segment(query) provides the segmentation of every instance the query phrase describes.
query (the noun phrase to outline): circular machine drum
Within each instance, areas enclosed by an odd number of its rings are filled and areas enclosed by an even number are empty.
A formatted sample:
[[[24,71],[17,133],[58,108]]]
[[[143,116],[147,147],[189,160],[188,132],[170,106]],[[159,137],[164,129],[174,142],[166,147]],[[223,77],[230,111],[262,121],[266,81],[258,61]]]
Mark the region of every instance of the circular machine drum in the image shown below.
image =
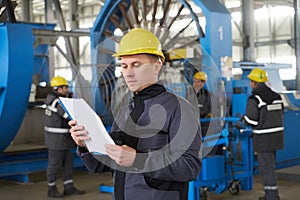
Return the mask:
[[[191,102],[195,104],[195,96],[192,87],[192,78],[195,71],[205,71],[209,77],[206,86],[209,90],[215,96],[213,112],[213,117],[223,117],[226,105],[221,105],[222,102],[227,102],[220,99],[225,97],[225,93],[220,86],[221,75],[219,68],[219,63],[215,63],[215,57],[210,55],[207,43],[214,39],[206,37],[202,28],[206,27],[204,14],[210,9],[205,6],[211,2],[203,3],[199,1],[169,0],[138,1],[134,0],[119,0],[117,1],[106,1],[94,24],[91,35],[92,61],[91,102],[98,114],[102,116],[105,125],[111,125],[113,118],[113,113],[119,109],[122,103],[127,103],[130,95],[125,95],[128,91],[122,78],[118,78],[118,70],[119,62],[111,56],[116,53],[121,37],[133,28],[141,27],[149,30],[155,34],[161,42],[166,58],[162,74],[160,78],[165,82],[167,87],[170,86],[170,90],[187,99]],[[221,4],[217,0],[213,3]],[[124,97],[121,99],[115,99],[118,97]],[[220,41],[219,45],[224,45]],[[79,83],[76,87],[80,88]],[[203,46],[200,44],[203,40]],[[230,23],[230,13],[229,18]]]

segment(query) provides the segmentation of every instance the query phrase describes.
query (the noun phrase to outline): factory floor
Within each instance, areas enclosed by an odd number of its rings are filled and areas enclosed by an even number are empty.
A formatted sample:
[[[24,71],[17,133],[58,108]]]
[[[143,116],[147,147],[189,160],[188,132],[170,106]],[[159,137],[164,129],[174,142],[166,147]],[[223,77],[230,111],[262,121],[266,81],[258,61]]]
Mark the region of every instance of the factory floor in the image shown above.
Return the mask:
[[[48,199],[53,199],[46,197],[47,189],[46,172],[42,172],[34,173],[29,175],[30,181],[29,183],[18,183],[0,179],[0,199],[11,200],[15,200],[20,199],[24,200],[35,199],[39,200]],[[75,170],[74,175],[74,179],[76,187],[87,192],[83,195],[75,196],[69,196],[62,198],[68,200],[111,200],[111,194],[107,193],[101,193],[98,188],[99,184],[111,185],[111,173],[97,174],[90,174],[85,171]],[[300,199],[299,195],[300,189],[300,166],[296,166],[279,170],[278,169],[279,188],[281,200],[295,200]],[[263,194],[259,176],[254,176],[254,189],[250,191],[242,191],[237,195],[232,195],[227,191],[221,194],[216,195],[214,192],[208,192],[208,200],[255,200]],[[61,192],[62,190],[62,182],[58,180],[58,187]]]

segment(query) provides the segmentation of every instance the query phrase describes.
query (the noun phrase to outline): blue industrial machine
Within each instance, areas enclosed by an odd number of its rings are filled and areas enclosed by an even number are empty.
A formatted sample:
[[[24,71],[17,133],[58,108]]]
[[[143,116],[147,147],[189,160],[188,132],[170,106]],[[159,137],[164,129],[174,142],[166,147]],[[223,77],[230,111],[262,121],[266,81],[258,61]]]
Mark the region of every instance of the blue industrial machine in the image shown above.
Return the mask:
[[[224,127],[220,133],[213,133],[203,138],[203,152],[207,149],[211,150],[214,147],[222,147],[222,153],[205,156],[202,160],[203,167],[195,181],[190,182],[189,187],[189,199],[207,199],[208,195],[207,192],[213,191],[217,194],[223,193],[227,189],[231,194],[236,195],[239,193],[240,189],[245,190],[251,190],[253,186],[253,156],[251,134],[251,130],[245,126],[241,126],[239,118],[225,118],[225,123]],[[211,122],[221,120],[216,118],[210,119],[203,119],[200,121],[204,122],[209,120]]]
[[[1,130],[0,135],[1,139],[0,148],[0,177],[25,182],[29,182],[28,174],[33,172],[45,170],[47,167],[47,151],[44,144],[43,117],[44,110],[41,106],[42,102],[36,102],[28,103],[30,98],[31,88],[35,77],[41,82],[49,82],[48,78],[49,74],[48,67],[48,50],[49,44],[41,42],[41,38],[37,38],[33,33],[33,29],[46,30],[53,30],[55,25],[51,24],[23,23],[13,23],[7,22],[0,24],[0,37],[1,41],[0,52],[1,63],[0,84],[0,122]],[[27,127],[21,134],[17,134],[24,120]],[[75,166],[79,167],[83,165],[79,159],[74,159]],[[47,91],[41,91],[45,93],[44,96]]]
[[[45,54],[46,52],[44,45],[39,45],[35,50],[33,46],[35,39],[32,33],[32,29],[38,27],[44,29],[53,29],[53,25],[32,24],[14,23],[2,23],[0,29],[0,36],[2,43],[0,50],[0,55],[2,62],[0,84],[0,123],[2,130],[0,133],[1,138],[0,152],[2,152],[11,144],[17,133],[20,127],[27,110],[28,103],[34,71],[39,71],[35,68],[39,68],[41,62],[40,55]],[[38,162],[45,152],[39,152],[38,154],[30,152],[12,152],[14,153],[0,153],[0,177],[6,177],[6,176],[27,182],[28,178],[23,175],[38,168],[42,165],[46,166],[45,161],[44,163]],[[34,162],[28,162],[34,158],[38,159]],[[39,63],[39,65],[35,65],[35,63]],[[39,55],[38,58],[34,55]]]
[[[0,37],[2,42],[2,44],[0,48],[2,64],[0,77],[0,123],[2,130],[0,134],[1,138],[0,150],[3,151],[10,143],[15,136],[22,121],[25,113],[30,92],[31,82],[33,69],[34,57],[32,29],[31,25],[23,24],[13,24],[7,23],[1,25],[0,29],[1,33]],[[22,47],[19,45],[22,44]]]
[[[219,1],[202,0],[202,1],[197,0],[193,1],[194,5],[200,7],[205,15],[206,19],[206,25],[205,27],[206,33],[204,38],[203,31],[199,23],[198,17],[194,12],[191,5],[186,1],[160,1],[160,5],[153,5],[152,20],[147,20],[145,16],[151,14],[151,10],[147,9],[148,4],[144,9],[138,7],[143,5],[131,5],[131,1],[128,0],[106,1],[94,24],[91,35],[92,63],[94,67],[93,71],[92,92],[92,101],[96,110],[104,116],[104,120],[111,122],[111,114],[108,108],[111,101],[112,93],[116,84],[116,77],[114,73],[115,64],[111,55],[115,52],[116,42],[120,37],[116,35],[115,31],[119,30],[123,33],[132,28],[137,27],[147,27],[153,30],[159,37],[163,43],[163,48],[170,52],[179,48],[196,45],[200,50],[199,42],[203,47],[199,56],[195,52],[194,59],[188,61],[198,68],[199,71],[201,65],[207,69],[207,74],[211,78],[208,84],[211,89],[217,92],[220,75],[220,69],[221,65],[220,60],[224,57],[231,57],[232,52],[231,19],[230,13],[226,9]],[[172,32],[173,25],[177,25],[176,21],[179,15],[184,10],[189,10],[192,20],[177,33]],[[194,22],[198,37],[190,39],[179,44],[176,43],[182,35],[189,27]],[[177,6],[172,7],[175,12],[178,8],[178,14],[171,19],[167,20],[168,16],[168,11],[171,3]],[[155,20],[155,14],[159,9],[164,11],[161,19]],[[137,13],[143,11],[147,13]]]

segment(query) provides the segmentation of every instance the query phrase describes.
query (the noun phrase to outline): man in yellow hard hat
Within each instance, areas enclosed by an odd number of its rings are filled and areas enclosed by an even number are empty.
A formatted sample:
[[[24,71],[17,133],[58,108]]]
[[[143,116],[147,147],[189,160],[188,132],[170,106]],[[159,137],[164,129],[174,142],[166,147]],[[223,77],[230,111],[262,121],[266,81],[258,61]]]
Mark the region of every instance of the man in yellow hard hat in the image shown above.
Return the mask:
[[[48,163],[47,172],[48,190],[47,197],[59,198],[65,195],[77,195],[85,193],[75,188],[73,184],[73,156],[71,152],[71,148],[75,148],[75,144],[69,132],[69,128],[68,123],[69,119],[67,114],[64,110],[59,103],[59,97],[67,97],[69,92],[68,87],[68,83],[66,79],[60,76],[57,76],[51,79],[51,87],[53,87],[53,91],[48,94],[45,101],[46,106],[45,113],[45,139],[46,145],[48,149]],[[58,173],[61,168],[63,169],[63,178],[64,190],[63,194],[59,192],[56,185],[56,181]]]
[[[246,112],[243,118],[246,125],[252,126],[253,138],[253,148],[256,153],[257,151],[257,156],[259,167],[259,171],[262,177],[263,188],[265,193],[264,196],[259,198],[259,200],[279,200],[279,199],[275,161],[276,161],[276,151],[283,148],[284,133],[283,116],[283,103],[280,95],[270,89],[265,83],[268,79],[266,71],[260,68],[254,68],[248,76],[252,90],[252,95],[248,99],[246,108]]]
[[[119,50],[113,56],[121,60],[122,74],[129,89],[133,96],[133,98],[129,105],[119,112],[115,117],[115,121],[112,127],[110,134],[117,145],[106,145],[107,156],[97,156],[98,160],[89,153],[85,147],[84,140],[89,140],[88,133],[82,125],[76,125],[76,121],[70,121],[72,137],[79,147],[78,154],[90,170],[94,172],[102,172],[112,170],[114,173],[114,199],[119,200],[127,199],[160,200],[187,199],[189,181],[193,180],[198,174],[201,167],[201,161],[199,157],[199,152],[201,144],[199,117],[198,111],[187,101],[179,97],[172,93],[166,91],[165,87],[159,82],[158,75],[163,65],[164,57],[160,42],[156,36],[151,32],[145,29],[139,28],[134,28],[121,39]]]
[[[212,114],[211,107],[211,96],[209,92],[209,91],[204,88],[205,83],[207,80],[207,75],[205,72],[201,71],[196,73],[195,74],[193,78],[193,87],[197,97],[200,115],[200,118],[211,118]],[[203,123],[201,123],[202,131],[202,135],[205,136],[207,132],[209,124],[210,123],[205,122]]]

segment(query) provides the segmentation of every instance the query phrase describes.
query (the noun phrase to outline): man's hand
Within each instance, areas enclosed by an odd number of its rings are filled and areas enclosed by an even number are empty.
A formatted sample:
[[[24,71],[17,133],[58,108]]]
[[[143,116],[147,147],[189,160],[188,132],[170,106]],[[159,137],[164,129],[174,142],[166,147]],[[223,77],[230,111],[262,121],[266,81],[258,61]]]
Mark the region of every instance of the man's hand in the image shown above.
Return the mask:
[[[105,150],[109,157],[115,161],[115,162],[121,166],[128,167],[132,166],[136,156],[136,150],[126,145],[121,146],[117,145],[109,144],[107,144],[105,145],[106,149],[107,150]]]
[[[74,120],[72,120],[68,123],[71,127],[70,132],[73,139],[77,145],[81,147],[85,147],[86,145],[84,141],[92,139],[88,136],[88,132],[89,131],[85,130],[84,126],[78,125],[77,126],[77,122]]]

